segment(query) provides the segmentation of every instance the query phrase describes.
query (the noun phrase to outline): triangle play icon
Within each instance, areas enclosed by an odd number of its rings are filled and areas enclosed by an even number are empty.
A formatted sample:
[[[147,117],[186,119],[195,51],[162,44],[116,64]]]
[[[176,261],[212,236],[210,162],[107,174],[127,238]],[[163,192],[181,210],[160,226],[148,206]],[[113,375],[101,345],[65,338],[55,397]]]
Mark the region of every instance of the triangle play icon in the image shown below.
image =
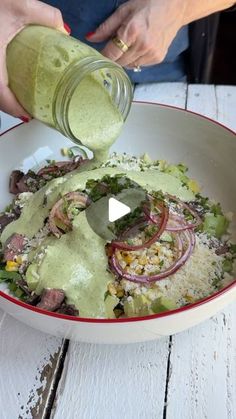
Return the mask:
[[[131,208],[125,204],[120,201],[117,200],[117,199],[110,197],[108,203],[108,212],[109,222],[113,222],[121,218],[127,214],[131,212]]]

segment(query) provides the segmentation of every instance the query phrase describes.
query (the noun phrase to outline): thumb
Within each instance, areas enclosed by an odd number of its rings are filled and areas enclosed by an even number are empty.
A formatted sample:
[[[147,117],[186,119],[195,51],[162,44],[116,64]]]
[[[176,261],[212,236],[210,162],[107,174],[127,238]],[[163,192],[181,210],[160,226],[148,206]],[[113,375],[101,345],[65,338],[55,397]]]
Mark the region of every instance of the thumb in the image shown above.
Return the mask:
[[[59,9],[55,8],[37,0],[32,0],[26,4],[28,4],[27,9],[25,12],[25,24],[37,24],[54,28],[58,29],[67,34],[69,33],[65,30],[62,15]]]
[[[117,31],[122,24],[124,20],[127,16],[129,12],[129,8],[125,5],[125,6],[119,8],[106,20],[93,32],[88,33],[86,36],[87,39],[92,42],[101,42],[106,40],[110,38],[115,35]]]
[[[30,116],[26,111],[20,104],[17,100],[13,93],[11,91],[8,86],[8,81],[6,63],[6,49],[5,47],[0,50],[0,89],[1,93],[0,98],[0,110],[1,110],[12,115],[13,116],[20,118],[22,116],[26,117],[31,120]]]

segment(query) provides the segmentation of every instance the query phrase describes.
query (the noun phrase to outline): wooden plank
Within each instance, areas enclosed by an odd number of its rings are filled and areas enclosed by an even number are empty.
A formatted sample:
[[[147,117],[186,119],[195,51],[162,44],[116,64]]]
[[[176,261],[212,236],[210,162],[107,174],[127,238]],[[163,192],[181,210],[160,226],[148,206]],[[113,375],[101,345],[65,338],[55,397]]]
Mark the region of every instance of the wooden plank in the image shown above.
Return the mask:
[[[188,86],[187,103],[187,109],[197,113],[203,114],[208,117],[213,119],[217,119],[217,115],[216,96],[215,87],[212,85],[202,85],[197,84]]]
[[[179,335],[173,336],[173,341],[170,362],[170,378],[168,387],[167,412],[166,419],[209,419],[213,418],[232,419],[236,417],[236,403],[235,399],[236,391],[236,326],[235,305],[233,304],[230,308],[226,309],[217,316],[202,324]]]
[[[158,341],[146,343],[120,346],[105,346],[70,343],[67,359],[67,366],[63,374],[56,397],[57,401],[54,407],[54,419],[60,419],[64,417],[71,419],[75,417],[82,419],[116,419],[120,417],[125,419],[140,418],[156,419],[161,418],[163,414],[165,395],[167,367],[169,352],[169,338],[164,338]],[[186,85],[182,83],[166,83],[140,86],[136,88],[135,100],[152,101],[184,107],[186,98]]]
[[[28,419],[44,418],[44,411],[54,383],[54,372],[57,368],[61,354],[62,340],[49,335],[44,334],[21,323],[1,311],[0,318],[0,393],[1,419],[19,418]]]
[[[165,414],[165,419],[193,419],[212,418],[231,419],[236,418],[236,304],[234,304],[203,324],[178,335],[173,336],[170,358],[170,376],[167,390],[167,404]],[[220,120],[227,125],[234,125],[236,107],[228,106],[228,99],[233,105],[236,95],[236,89],[224,89],[217,87],[216,95],[213,86],[205,86],[189,85],[187,104],[189,109]],[[234,97],[227,97],[229,90],[234,92]]]
[[[134,100],[142,101],[155,102],[167,105],[177,106],[178,107],[185,108],[187,86],[186,83],[149,83],[147,84],[143,84],[136,87],[134,95]]]
[[[233,130],[236,131],[236,86],[216,86],[216,94],[218,105],[218,121],[226,125]]]
[[[162,418],[165,393],[166,375],[166,369],[168,354],[168,338],[154,342],[128,345],[95,345],[70,343],[67,362],[67,366],[64,370],[61,382],[57,396],[57,400],[53,417],[57,419],[65,418],[72,419],[76,418],[85,419],[116,419],[120,417],[125,419],[140,418],[156,419]]]

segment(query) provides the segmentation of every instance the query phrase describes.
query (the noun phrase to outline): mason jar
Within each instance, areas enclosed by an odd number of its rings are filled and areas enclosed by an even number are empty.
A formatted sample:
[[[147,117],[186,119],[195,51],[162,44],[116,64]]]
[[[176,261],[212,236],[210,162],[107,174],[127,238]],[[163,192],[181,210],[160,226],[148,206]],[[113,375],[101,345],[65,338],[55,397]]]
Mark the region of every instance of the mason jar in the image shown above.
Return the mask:
[[[110,142],[112,143],[118,135],[119,127],[125,120],[129,112],[133,95],[133,87],[125,71],[117,64],[106,58],[97,51],[83,43],[54,29],[31,24],[17,34],[8,46],[7,51],[7,67],[9,78],[9,86],[22,106],[34,117],[46,124],[56,129],[75,142],[88,146],[90,141],[94,142],[95,133],[101,142],[109,130]],[[107,146],[108,139],[104,138]]]

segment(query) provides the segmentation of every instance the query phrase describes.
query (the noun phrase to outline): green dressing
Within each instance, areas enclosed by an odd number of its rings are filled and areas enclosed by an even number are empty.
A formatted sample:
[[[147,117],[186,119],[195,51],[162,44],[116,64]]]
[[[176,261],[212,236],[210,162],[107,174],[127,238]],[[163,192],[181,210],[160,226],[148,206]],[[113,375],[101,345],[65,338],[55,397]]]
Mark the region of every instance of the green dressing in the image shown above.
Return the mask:
[[[80,316],[89,317],[107,317],[104,301],[104,295],[108,282],[114,278],[107,270],[107,258],[104,247],[106,242],[94,233],[87,221],[84,211],[74,218],[72,231],[64,235],[59,239],[52,237],[47,237],[36,252],[35,261],[27,273],[27,282],[40,294],[43,288],[60,288],[65,291],[68,303],[73,304],[79,309]],[[3,244],[12,233],[21,233],[31,238],[42,228],[51,208],[61,195],[73,190],[83,190],[88,179],[101,179],[105,174],[113,175],[121,172],[119,168],[101,168],[90,171],[75,172],[64,177],[53,180],[31,197],[24,207],[20,218],[7,226],[2,233],[1,240]],[[184,201],[195,199],[193,193],[181,184],[180,180],[168,174],[152,170],[141,172],[121,170],[123,174],[127,173],[130,178],[148,191],[157,190],[174,194]]]

